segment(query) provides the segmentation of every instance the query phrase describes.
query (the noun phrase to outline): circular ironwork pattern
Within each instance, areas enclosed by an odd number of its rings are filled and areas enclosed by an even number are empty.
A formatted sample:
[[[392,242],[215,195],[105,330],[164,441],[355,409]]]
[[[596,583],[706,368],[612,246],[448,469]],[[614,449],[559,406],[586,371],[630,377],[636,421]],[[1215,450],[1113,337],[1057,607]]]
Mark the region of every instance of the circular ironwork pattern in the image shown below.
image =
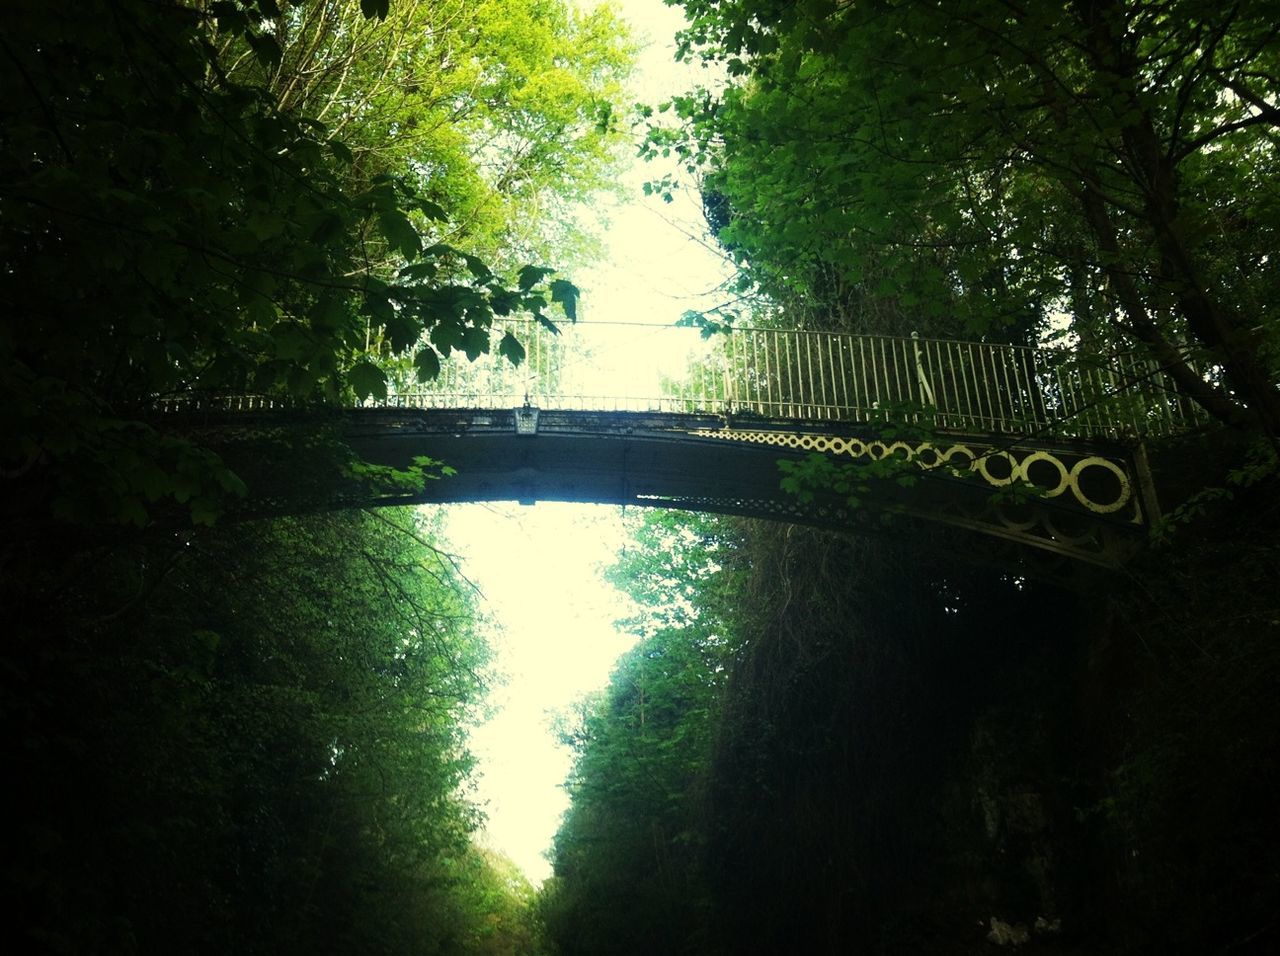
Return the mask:
[[[1040,488],[1045,498],[1057,498],[1068,492],[1083,507],[1097,514],[1113,514],[1133,502],[1133,485],[1125,469],[1117,462],[1095,455],[1088,455],[1069,464],[1052,452],[1041,450],[1027,452],[1016,449],[973,448],[961,442],[944,447],[927,441],[916,444],[899,441],[888,443],[878,440],[866,441],[856,438],[818,434],[771,431],[697,430],[693,435],[768,445],[833,455],[878,460],[894,456],[916,462],[922,469],[931,470],[945,466],[979,475],[990,486],[1001,489],[1022,480],[1034,484],[1029,476],[1031,465],[1047,462],[1057,473],[1057,485]],[[1113,501],[1100,501],[1088,495],[1081,480],[1090,469],[1103,469],[1113,480],[1117,490]],[[954,460],[958,457],[968,460],[964,463]]]

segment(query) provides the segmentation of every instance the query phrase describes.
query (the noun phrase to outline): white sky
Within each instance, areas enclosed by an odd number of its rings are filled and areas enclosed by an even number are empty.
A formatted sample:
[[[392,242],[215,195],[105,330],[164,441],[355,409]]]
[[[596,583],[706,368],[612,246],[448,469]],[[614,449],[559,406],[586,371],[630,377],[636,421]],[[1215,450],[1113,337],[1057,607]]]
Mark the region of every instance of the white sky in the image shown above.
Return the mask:
[[[450,508],[446,534],[463,557],[464,572],[482,589],[496,632],[492,635],[498,670],[509,678],[491,697],[496,715],[472,735],[472,749],[478,759],[477,795],[489,818],[480,839],[509,856],[537,884],[551,874],[546,853],[568,802],[561,786],[570,766],[570,753],[555,742],[550,719],[588,692],[604,687],[615,660],[633,640],[616,632],[612,623],[627,611],[622,596],[602,581],[601,573],[627,541],[620,508],[546,503],[526,507],[505,503]],[[672,325],[686,309],[708,307],[719,301],[714,291],[728,274],[722,259],[704,243],[696,190],[685,191],[672,205],[642,194],[641,183],[662,173],[637,162],[622,180],[635,200],[583,212],[609,221],[606,259],[599,267],[572,277],[584,292],[583,321],[624,321]],[[683,24],[682,14],[656,0],[622,0],[616,3],[644,46],[636,79],[636,97],[653,105],[696,84],[702,73],[673,63],[674,34]],[[656,364],[657,352],[629,356],[636,366]]]

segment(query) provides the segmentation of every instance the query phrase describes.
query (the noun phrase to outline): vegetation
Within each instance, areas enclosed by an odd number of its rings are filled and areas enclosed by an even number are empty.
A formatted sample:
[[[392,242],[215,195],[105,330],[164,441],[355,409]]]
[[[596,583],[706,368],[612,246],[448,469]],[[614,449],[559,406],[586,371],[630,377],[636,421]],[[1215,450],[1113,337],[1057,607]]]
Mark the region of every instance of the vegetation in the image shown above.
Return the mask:
[[[556,839],[554,878],[543,887],[539,908],[560,953],[971,953],[1020,938],[1030,953],[1269,952],[1280,889],[1266,851],[1276,838],[1276,821],[1264,797],[1275,785],[1280,658],[1274,644],[1275,505],[1257,492],[1181,537],[1177,553],[1155,552],[1129,568],[1127,580],[1087,574],[1070,589],[976,564],[972,542],[946,536],[860,539],[762,523],[662,516],[649,519],[636,541],[660,545],[645,558],[626,557],[614,573],[644,609],[629,625],[642,641],[620,661],[606,696],[588,706],[570,737],[579,754],[570,785],[574,803]]]
[[[697,790],[702,783],[728,666],[734,651],[727,616],[739,579],[720,562],[727,560],[737,537],[705,519],[673,512],[650,517],[637,530],[634,546],[610,572],[610,578],[643,608],[636,618],[618,623],[640,639],[619,662],[607,694],[586,704],[562,736],[577,751],[577,762],[568,786],[573,803],[555,841],[555,877],[542,888],[541,909],[551,935],[564,953],[679,952],[697,944],[712,952],[706,929],[698,867],[705,837],[699,826]]]
[[[1274,787],[1280,659],[1275,650],[1276,444],[1280,419],[1280,325],[1274,313],[1279,34],[1271,4],[1101,0],[1063,5],[676,0],[689,16],[681,53],[723,69],[727,82],[645,109],[647,156],[673,158],[699,178],[708,225],[740,267],[739,291],[754,323],[902,335],[910,333],[1059,346],[1066,361],[1138,349],[1217,424],[1153,450],[1158,484],[1174,503],[1163,543],[1117,577],[1080,577],[1070,589],[980,565],[973,546],[912,534],[858,542],[796,528],[693,522],[683,540],[657,518],[643,535],[661,542],[660,588],[644,567],[622,577],[651,616],[637,652],[620,663],[607,696],[587,710],[578,734],[573,807],[556,841],[556,878],[542,894],[549,933],[562,953],[719,952],[969,953],[1009,944],[1047,953],[1268,952],[1275,946],[1280,885],[1264,850],[1279,834],[1259,795]],[[867,477],[824,461],[785,477],[795,489],[855,487]],[[716,650],[672,659],[670,622],[698,649],[711,626]],[[713,333],[741,318],[742,301],[691,320]],[[677,188],[670,177],[649,184],[651,193]],[[647,714],[666,718],[650,735]]]
[[[470,844],[481,817],[469,801],[465,736],[485,690],[485,646],[471,591],[442,549],[436,524],[410,514],[352,512],[255,522],[230,520],[236,499],[267,473],[298,490],[291,511],[307,511],[338,480],[424,480],[362,465],[315,433],[298,448],[284,432],[250,433],[237,458],[179,419],[157,413],[167,399],[193,394],[255,393],[310,410],[367,398],[488,350],[495,317],[524,314],[548,327],[575,316],[577,289],[560,273],[592,252],[592,241],[562,211],[611,183],[631,49],[620,22],[606,8],[584,13],[565,0],[489,0],[481,3],[366,0],[91,0],[74,11],[15,0],[0,17],[0,476],[0,600],[6,615],[0,694],[17,823],[6,840],[4,890],[17,914],[8,932],[24,952],[322,952],[533,953],[530,888],[509,863]],[[496,347],[516,363],[524,348],[510,335]]]
[[[4,5],[0,82],[14,92],[2,109],[0,303],[7,320],[0,346],[0,401],[7,415],[0,452],[14,515],[145,524],[155,503],[178,502],[203,522],[240,483],[182,436],[159,434],[145,415],[157,400],[195,390],[263,393],[306,404],[386,393],[386,367],[401,366],[430,379],[454,351],[472,357],[490,348],[488,329],[494,317],[524,312],[549,325],[552,305],[573,317],[577,290],[542,261],[566,233],[554,210],[595,190],[608,176],[616,135],[606,117],[617,109],[628,55],[618,22],[605,12],[581,16],[557,0],[497,0],[481,4],[400,3],[390,18],[386,2],[238,0],[162,3],[96,0],[71,19],[45,4],[23,1]],[[500,350],[518,362],[523,348],[511,337]],[[101,476],[92,495],[82,485],[86,470]]]
[[[719,92],[698,89],[663,106],[680,120],[652,126],[648,152],[678,156],[702,181],[709,223],[743,267],[743,288],[758,288],[806,326],[904,334],[912,330],[1030,342],[1058,329],[1092,353],[1139,347],[1175,378],[1179,389],[1219,420],[1276,435],[1280,422],[1274,253],[1276,222],[1278,43],[1272,4],[1258,1],[1223,6],[1194,0],[1091,0],[1061,7],[1036,4],[861,3],[685,0],[684,54],[722,65],[731,81]]]
[[[1007,942],[1054,953],[1272,952],[1278,935],[1277,827],[1276,444],[1280,429],[1280,324],[1275,317],[1280,26],[1263,0],[1084,0],[1064,6],[822,0],[686,0],[682,54],[724,67],[728,82],[643,111],[648,156],[672,155],[700,178],[709,224],[741,267],[740,292],[783,326],[1058,343],[1069,358],[1140,348],[1216,425],[1150,451],[1162,486],[1183,500],[1156,548],[1117,576],[1051,583],[974,560],[975,548],[947,535],[850,539],[798,528],[665,514],[647,517],[612,576],[642,607],[610,688],[563,727],[577,755],[552,878],[538,895],[507,861],[475,846],[466,739],[488,680],[483,618],[431,515],[351,510],[248,520],[233,500],[272,474],[293,493],[284,511],[315,512],[335,480],[425,481],[353,460],[310,423],[333,406],[380,396],[487,350],[496,318],[575,319],[577,289],[560,273],[594,248],[566,211],[613,182],[631,46],[614,14],[556,0],[89,0],[75,10],[9,0],[0,19],[0,327],[0,608],[0,700],[13,820],[4,847],[11,936],[23,952],[576,954],[805,952],[964,953]],[[257,393],[316,414],[221,445],[159,408],[190,393]],[[786,478],[794,489],[897,477],[800,468]],[[525,349],[510,335],[496,349],[517,364]],[[735,321],[727,308],[703,323],[711,332]]]
[[[507,864],[470,846],[478,812],[467,802],[466,727],[475,719],[486,681],[486,649],[472,591],[439,547],[436,523],[410,511],[290,519],[135,541],[129,549],[70,550],[67,565],[24,594],[6,593],[6,608],[20,626],[6,640],[3,697],[10,769],[25,784],[10,795],[20,825],[7,840],[6,895],[16,904],[12,938],[27,952],[261,952],[499,953],[530,950],[522,886]]]

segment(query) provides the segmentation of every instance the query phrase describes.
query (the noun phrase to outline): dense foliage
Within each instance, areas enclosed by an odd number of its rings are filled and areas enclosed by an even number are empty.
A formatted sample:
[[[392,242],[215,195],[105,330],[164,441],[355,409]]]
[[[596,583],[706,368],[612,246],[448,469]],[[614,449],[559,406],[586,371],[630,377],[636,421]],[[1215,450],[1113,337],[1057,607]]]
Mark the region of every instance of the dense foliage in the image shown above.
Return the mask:
[[[556,843],[556,877],[542,896],[550,933],[562,952],[975,952],[996,943],[1079,953],[1270,951],[1280,886],[1260,847],[1276,839],[1275,820],[1258,799],[1274,783],[1280,658],[1274,653],[1275,441],[1280,429],[1280,323],[1273,314],[1280,33],[1271,4],[1100,0],[1058,5],[738,0],[672,0],[688,14],[681,54],[723,69],[726,81],[648,109],[647,155],[674,157],[700,181],[707,223],[736,262],[751,321],[846,331],[1060,345],[1065,360],[1138,348],[1242,442],[1214,432],[1155,450],[1165,490],[1175,502],[1237,461],[1226,485],[1194,493],[1172,516],[1206,523],[1129,569],[1129,581],[1080,579],[1082,595],[976,565],[971,541],[955,562],[918,528],[889,523],[895,541],[848,541],[797,529],[700,527],[699,534],[732,542],[694,572],[665,569],[661,588],[631,581],[656,624],[584,723],[570,813]],[[716,622],[718,655],[678,657],[672,622],[700,646],[703,613]],[[652,658],[685,660],[680,682],[652,682]],[[709,332],[740,319],[742,300],[701,318]],[[674,714],[655,742],[641,732],[641,713]],[[826,488],[849,482],[848,471],[823,460]],[[677,615],[690,581],[710,596]]]
[[[443,364],[487,352],[494,318],[521,314],[547,325],[575,317],[577,289],[553,269],[579,265],[593,241],[563,210],[610,184],[631,50],[622,25],[607,8],[585,13],[566,0],[90,0],[73,8],[19,0],[0,4],[0,590],[7,636],[0,654],[0,702],[16,822],[5,839],[4,893],[14,913],[7,934],[23,952],[528,953],[536,950],[527,884],[508,862],[473,846],[465,733],[484,691],[486,650],[469,589],[438,545],[438,528],[411,514],[356,513],[232,523],[229,504],[260,479],[294,492],[285,513],[330,500],[333,482],[385,473],[350,459],[325,428],[253,431],[221,446],[188,419],[158,414],[167,399],[197,393],[255,393],[315,413],[435,376]],[[496,348],[517,363],[524,348],[509,335]]]
[[[1129,585],[1086,574],[1072,591],[976,565],[972,542],[919,531],[863,541],[794,527],[665,517],[653,518],[636,540],[659,546],[644,559],[627,558],[617,576],[644,609],[632,627],[643,640],[619,663],[607,695],[586,710],[573,738],[580,755],[569,783],[574,802],[556,840],[555,873],[539,900],[551,939],[562,953],[969,953],[1021,939],[1024,951],[1069,953],[1270,952],[1280,885],[1267,856],[1277,827],[1264,795],[1276,784],[1280,657],[1274,649],[1275,508],[1256,496],[1172,555],[1156,553],[1131,568]]]
[[[610,572],[611,580],[638,603],[640,614],[619,624],[638,638],[638,644],[619,661],[606,695],[586,702],[564,734],[578,756],[568,788],[573,803],[555,841],[555,877],[544,885],[540,909],[552,935],[565,953],[681,952],[698,943],[713,952],[712,942],[698,935],[706,927],[699,908],[705,901],[697,875],[704,835],[699,828],[698,788],[702,785],[728,663],[733,652],[727,614],[739,581],[722,563],[736,538],[729,530],[699,517],[672,512],[652,516],[638,527],[633,545]]]
[[[685,0],[684,52],[723,66],[730,80],[722,91],[697,90],[663,105],[681,121],[652,127],[648,152],[676,155],[701,176],[709,222],[743,266],[744,282],[787,308],[792,322],[861,331],[991,337],[1032,343],[1056,327],[1092,353],[1141,347],[1176,379],[1178,388],[1223,422],[1280,432],[1280,338],[1276,318],[1277,148],[1280,47],[1273,4],[1261,1],[1222,5],[1194,0],[1084,0],[1066,5],[989,3]]]
[[[495,0],[482,4],[399,3],[388,18],[388,4],[349,0],[178,2],[100,0],[79,6],[74,17],[51,5],[19,0],[0,11],[0,83],[9,94],[0,108],[0,308],[6,317],[0,343],[0,466],[9,480],[10,512],[142,524],[156,501],[187,503],[197,520],[208,520],[222,494],[242,491],[236,478],[179,436],[160,434],[144,415],[159,399],[193,390],[265,392],[299,403],[386,394],[388,359],[429,379],[451,354],[487,352],[493,317],[524,312],[550,324],[552,305],[573,317],[576,290],[540,260],[562,244],[567,227],[550,214],[605,182],[616,135],[606,120],[618,103],[628,55],[618,22],[606,13],[579,15],[559,0]],[[510,338],[500,348],[515,362],[524,354]],[[81,484],[86,470],[100,476],[92,495]]]
[[[24,952],[493,953],[529,951],[531,932],[520,894],[529,892],[508,865],[479,853],[468,839],[479,818],[467,800],[465,735],[485,688],[486,652],[471,590],[446,554],[427,542],[438,529],[410,511],[282,520],[137,543],[128,551],[73,552],[42,589],[4,595],[14,628],[4,651],[4,715],[11,773],[25,784],[10,795],[17,821],[6,840],[5,896],[15,904],[9,935]]]
[[[613,575],[642,608],[610,689],[564,727],[578,753],[552,878],[538,897],[508,862],[473,846],[465,735],[485,685],[486,652],[474,602],[428,517],[387,510],[216,524],[229,497],[266,472],[292,484],[294,508],[324,495],[335,454],[328,445],[261,455],[281,434],[255,435],[227,460],[152,412],[162,400],[194,391],[258,392],[308,407],[378,396],[486,349],[495,316],[574,317],[576,289],[552,270],[591,249],[565,210],[610,182],[630,49],[614,16],[558,0],[91,0],[75,8],[10,0],[0,12],[0,565],[0,703],[13,809],[4,844],[9,933],[23,952],[537,953],[541,919],[561,953],[968,952],[996,941],[1074,952],[1273,951],[1280,892],[1274,862],[1280,656],[1276,655],[1274,443],[1279,427],[1275,246],[1280,28],[1263,0],[1086,0],[1062,6],[902,0],[688,0],[684,53],[725,67],[730,82],[652,112],[647,152],[674,154],[701,178],[709,223],[783,325],[1039,342],[1054,335],[1084,354],[1140,347],[1229,432],[1264,434],[1233,491],[1191,497],[1215,522],[1130,568],[1126,583],[1083,577],[1079,594],[981,565],[973,545],[888,522],[888,540],[858,541],[795,528],[662,515],[646,519]],[[1249,443],[1210,434],[1153,455],[1166,476],[1207,461],[1185,491]]]

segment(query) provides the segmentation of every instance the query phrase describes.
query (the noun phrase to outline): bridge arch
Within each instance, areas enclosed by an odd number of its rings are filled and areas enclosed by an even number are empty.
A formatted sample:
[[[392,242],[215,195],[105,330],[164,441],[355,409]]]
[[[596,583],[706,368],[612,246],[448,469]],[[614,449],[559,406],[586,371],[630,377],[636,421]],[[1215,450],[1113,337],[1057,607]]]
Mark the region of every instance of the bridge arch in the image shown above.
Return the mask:
[[[368,463],[408,471],[420,455],[449,465],[454,474],[426,482],[421,491],[404,492],[355,483],[334,490],[333,504],[369,506],[507,501],[529,504],[551,501],[675,508],[780,520],[840,530],[900,533],[917,521],[978,532],[1008,544],[1111,567],[1123,561],[1141,541],[1149,516],[1131,457],[1123,446],[991,444],[991,437],[950,434],[929,440],[885,440],[873,427],[757,418],[740,419],[697,413],[547,410],[521,407],[510,409],[356,409],[318,415],[274,410],[201,416],[197,435],[251,475],[250,484],[269,511],[316,506],[277,483],[292,448],[303,447],[322,428]],[[816,453],[838,461],[870,460],[898,453],[918,464],[903,466],[920,474],[907,488],[893,480],[875,482],[862,507],[851,507],[842,496],[820,493],[805,501],[781,488],[779,461],[801,461]],[[1017,477],[1044,482],[1052,496],[1020,501],[999,496]],[[939,466],[958,463],[968,467],[962,477]],[[886,528],[886,514],[898,523]]]
[[[166,403],[165,412],[225,443],[264,429],[303,440],[317,420],[328,422],[346,444],[369,462],[405,469],[419,455],[446,462],[458,473],[413,495],[355,496],[362,504],[552,500],[672,507],[774,518],[835,528],[865,528],[887,515],[978,531],[1007,542],[1093,563],[1115,565],[1131,553],[1158,512],[1139,444],[1145,435],[1173,433],[1196,425],[1196,414],[1143,356],[1088,359],[1072,353],[996,344],[742,328],[708,340],[692,330],[608,323],[580,324],[555,335],[527,323],[495,323],[490,353],[471,363],[449,362],[437,381],[313,417],[255,396],[186,396]],[[878,481],[866,508],[851,508],[843,496],[817,493],[803,500],[780,489],[778,461],[801,461],[812,454],[838,464],[899,457],[910,462],[911,481]],[[680,347],[661,346],[683,362],[683,371],[637,385],[633,373],[648,368],[637,338],[681,334]],[[527,359],[519,368],[498,357],[497,340],[510,330],[524,341]],[[1034,500],[1011,493],[1029,484],[1041,489]],[[587,341],[612,332],[612,345]],[[605,360],[610,354],[621,362],[611,371]]]

